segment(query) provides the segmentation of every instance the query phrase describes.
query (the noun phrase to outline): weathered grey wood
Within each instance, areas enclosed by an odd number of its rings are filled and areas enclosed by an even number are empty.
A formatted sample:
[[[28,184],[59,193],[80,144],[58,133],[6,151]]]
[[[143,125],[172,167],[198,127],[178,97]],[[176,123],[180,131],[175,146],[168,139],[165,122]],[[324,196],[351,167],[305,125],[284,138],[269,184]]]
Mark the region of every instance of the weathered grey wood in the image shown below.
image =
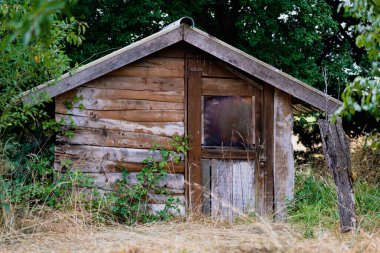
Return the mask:
[[[348,137],[345,135],[340,118],[338,118],[336,124],[332,124],[329,118],[325,119],[319,119],[318,122],[320,129],[322,140],[322,146],[327,165],[331,170],[335,181],[338,201],[338,205],[340,217],[340,226],[341,232],[348,232],[352,230],[356,227],[355,200],[353,186],[353,180],[351,170],[350,148]]]
[[[260,90],[264,89],[263,88],[263,85],[258,83],[251,78],[245,75],[241,72],[240,72],[229,65],[224,63],[225,62],[218,62],[218,64],[222,66],[222,67],[226,69],[238,77],[247,82],[251,85],[252,85]]]
[[[81,145],[66,145],[62,146],[58,145],[55,148],[55,152],[59,154],[63,154],[74,155],[88,159],[93,159],[99,161],[99,159],[103,160],[116,161],[139,163],[143,162],[148,156],[152,156],[155,161],[161,161],[161,156],[159,151],[151,151],[147,149],[120,148],[110,147],[93,146]]]
[[[287,202],[293,199],[293,194],[295,175],[293,148],[291,140],[293,127],[292,100],[290,95],[275,88],[274,99],[274,193],[275,219],[280,222],[286,218],[287,210]]]
[[[213,78],[202,78],[202,95],[218,95],[223,96],[227,95],[242,96],[250,96],[254,95],[254,87],[248,84],[247,82],[240,79]]]
[[[170,213],[175,216],[185,216],[186,214],[186,210],[185,205],[179,204],[174,204],[175,207],[168,210],[169,212]],[[153,213],[153,214],[158,212],[164,210],[165,206],[165,204],[148,204],[147,207],[150,212]]]
[[[130,162],[116,161],[110,161],[105,159],[107,158],[89,159],[76,155],[65,154],[59,153],[55,153],[54,169],[57,171],[65,172],[69,170],[72,171],[80,171],[84,173],[101,173],[105,172],[108,173],[121,172],[126,169],[129,172],[140,172],[147,165],[141,162],[139,163]],[[185,166],[184,161],[177,163],[169,162],[165,168],[168,173],[185,173]],[[66,163],[69,162],[69,164]]]
[[[157,135],[165,136],[182,135],[184,134],[184,122],[136,122],[120,120],[109,119],[101,118],[97,119],[92,117],[72,116],[64,115],[60,114],[56,114],[56,121],[60,122],[63,117],[63,124],[69,126],[70,126],[71,119],[77,127],[113,130],[117,130],[129,132],[143,133]]]
[[[107,76],[107,75],[98,78],[83,85],[85,87],[104,89],[129,90],[138,90],[161,91],[184,90],[184,79],[182,78],[145,77],[143,76],[136,77],[120,76]]]
[[[184,110],[142,110],[112,111],[106,111],[90,110],[75,108],[69,110],[61,107],[57,107],[56,112],[60,114],[65,114],[78,116],[85,117],[90,117],[96,120],[101,119],[109,119],[126,121],[139,122],[184,122]]]
[[[51,86],[52,82],[41,85],[20,95],[23,102],[30,103],[35,103],[34,99],[46,91],[49,97],[54,97],[65,92],[128,64],[176,43],[182,40],[249,74],[268,83],[281,90],[313,106],[330,114],[336,110],[341,104],[341,102],[319,91],[267,64],[195,28],[190,28],[186,24],[182,24],[178,27],[159,32],[149,37],[115,52],[80,68],[73,74],[65,74],[61,78],[55,85]],[[138,69],[137,66],[132,68]]]
[[[169,198],[173,197],[176,203],[183,205],[185,204],[185,196],[183,195],[166,195],[162,194],[148,193],[148,199],[149,203],[153,203],[157,204],[166,203],[169,199]]]
[[[183,34],[182,24],[180,26],[165,30],[159,32],[139,41],[112,53],[97,60],[77,69],[74,74],[68,73],[60,77],[59,81],[54,84],[54,81],[50,81],[22,94],[21,93],[21,98],[24,103],[36,103],[35,98],[46,92],[49,97],[54,97],[65,92],[112,71],[151,54],[176,43],[182,40]]]
[[[192,28],[185,26],[184,40],[194,46],[239,69],[261,80],[262,80],[279,89],[314,106],[319,109],[325,111],[329,114],[333,113],[341,104],[340,100],[335,99],[281,71],[235,48],[196,28]]]
[[[183,103],[175,102],[168,102],[154,101],[144,100],[122,99],[104,99],[89,98],[85,99],[82,99],[79,101],[71,104],[75,108],[85,107],[85,109],[92,110],[122,110],[120,111],[127,110],[163,110],[167,109],[176,110],[183,110],[184,108]],[[59,107],[63,107],[65,102],[69,102],[72,100],[62,99],[56,99],[56,105],[60,104]]]
[[[184,63],[183,59],[177,58],[147,57],[126,66],[113,71],[107,74],[108,76],[139,77],[150,77],[173,78],[184,78]]]
[[[169,196],[167,195],[160,195],[156,194],[148,193],[147,199],[143,199],[140,203],[141,207],[140,205],[141,210],[145,210],[144,209],[152,214],[156,214],[158,212],[163,210],[166,206],[166,200],[168,200]],[[173,207],[168,210],[172,215],[177,216],[185,216],[186,214],[185,203],[183,202],[185,198],[183,194],[179,194],[181,195],[173,195],[174,200],[175,198],[175,203],[173,203]],[[111,190],[107,190],[98,188],[97,191],[100,195],[100,196],[104,196],[115,191]],[[83,194],[84,193],[88,193],[87,196],[92,199],[93,197],[94,199],[93,192],[88,189],[82,189]],[[157,201],[161,201],[158,204]],[[174,193],[169,193],[172,194]]]
[[[233,206],[232,201],[233,181],[233,169],[231,161],[227,161],[215,159],[212,159],[211,164],[211,211],[211,215],[213,219],[225,219],[229,221],[233,221]]]
[[[239,216],[244,213],[244,214],[253,212],[255,208],[255,200],[254,195],[255,197],[254,186],[254,170],[255,170],[254,166],[255,162],[249,161],[239,160],[241,161],[233,161],[233,174],[232,197],[232,201],[234,216],[235,217]]]
[[[168,137],[159,136],[148,134],[128,132],[116,130],[93,129],[89,128],[80,128],[74,130],[74,136],[70,137],[59,135],[58,134],[56,139],[58,143],[63,143],[79,145],[91,145],[109,147],[141,148],[149,149],[154,147],[154,145],[160,145],[160,147],[170,148],[170,143],[172,140],[172,138]]]
[[[184,189],[185,185],[184,176],[183,174],[168,174],[158,182],[157,187],[162,187],[166,189],[172,193],[184,193]],[[94,182],[95,186],[104,189],[112,189],[116,181],[122,179],[122,173],[89,173],[87,174],[94,178]],[[129,184],[134,185],[138,182],[137,173],[128,173],[127,180]]]
[[[180,90],[162,91],[157,91],[135,90],[124,90],[104,89],[84,87],[80,87],[72,91],[62,94],[62,99],[72,99],[74,96],[86,98],[101,99],[123,99],[146,100],[154,101],[173,102],[184,102],[184,91]]]
[[[208,216],[211,212],[211,179],[211,160],[209,159],[203,159],[201,160],[202,170],[202,179],[203,197],[202,212]]]

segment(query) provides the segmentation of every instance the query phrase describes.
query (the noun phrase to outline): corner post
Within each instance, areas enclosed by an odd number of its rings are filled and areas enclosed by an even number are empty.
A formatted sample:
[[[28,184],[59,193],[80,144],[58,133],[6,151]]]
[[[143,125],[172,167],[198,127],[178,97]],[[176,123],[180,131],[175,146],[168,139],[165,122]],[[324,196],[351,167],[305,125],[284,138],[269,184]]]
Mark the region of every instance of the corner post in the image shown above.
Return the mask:
[[[318,124],[320,129],[323,151],[327,165],[332,172],[336,186],[338,205],[340,220],[340,229],[342,233],[348,232],[355,228],[356,226],[355,202],[351,169],[350,149],[349,140],[344,131],[342,126],[342,122],[341,118],[337,118],[337,123],[331,124],[329,116],[324,119],[319,119]]]

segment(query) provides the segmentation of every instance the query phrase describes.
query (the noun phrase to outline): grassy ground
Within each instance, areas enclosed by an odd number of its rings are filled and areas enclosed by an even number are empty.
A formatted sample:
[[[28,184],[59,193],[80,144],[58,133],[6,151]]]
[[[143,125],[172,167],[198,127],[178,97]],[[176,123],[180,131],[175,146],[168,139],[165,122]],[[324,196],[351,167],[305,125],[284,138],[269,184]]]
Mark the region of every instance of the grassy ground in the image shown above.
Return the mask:
[[[68,213],[45,213],[44,217],[30,219],[25,221],[26,230],[1,237],[3,243],[0,252],[132,252],[380,252],[380,233],[368,233],[364,231],[343,235],[333,230],[319,230],[313,239],[305,239],[302,232],[297,227],[282,223],[270,223],[263,220],[254,222],[248,221],[242,221],[235,224],[217,223],[207,219],[181,220],[159,223],[154,223],[132,227],[117,225],[102,226],[90,225],[85,222],[86,217],[78,214]]]
[[[23,218],[9,222],[13,225],[0,235],[0,252],[154,252],[313,252],[380,252],[380,189],[379,185],[380,171],[380,151],[371,151],[362,148],[363,144],[359,143],[357,150],[353,149],[352,160],[355,183],[356,204],[358,219],[358,228],[354,232],[345,234],[339,233],[339,217],[337,211],[335,189],[330,173],[325,167],[320,155],[297,164],[295,198],[290,205],[288,222],[280,223],[268,222],[267,220],[249,217],[242,218],[233,224],[216,222],[204,217],[199,218],[189,217],[187,219],[133,226],[114,224],[95,223],[92,214],[71,211],[61,212],[36,207],[24,214],[18,216]]]

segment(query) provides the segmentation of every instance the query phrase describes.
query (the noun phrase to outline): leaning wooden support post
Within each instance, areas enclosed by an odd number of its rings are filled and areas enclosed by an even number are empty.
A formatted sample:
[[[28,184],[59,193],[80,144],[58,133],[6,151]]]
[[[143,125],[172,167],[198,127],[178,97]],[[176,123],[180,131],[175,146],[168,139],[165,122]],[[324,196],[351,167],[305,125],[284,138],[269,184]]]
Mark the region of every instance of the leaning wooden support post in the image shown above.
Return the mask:
[[[353,185],[353,181],[351,171],[350,149],[348,137],[346,135],[342,127],[342,123],[340,118],[338,118],[335,124],[331,123],[328,117],[325,119],[319,119],[318,122],[321,134],[322,144],[324,155],[328,166],[332,172],[336,186],[336,187],[340,218],[340,226],[341,232],[348,232],[355,228],[356,224],[355,205]]]

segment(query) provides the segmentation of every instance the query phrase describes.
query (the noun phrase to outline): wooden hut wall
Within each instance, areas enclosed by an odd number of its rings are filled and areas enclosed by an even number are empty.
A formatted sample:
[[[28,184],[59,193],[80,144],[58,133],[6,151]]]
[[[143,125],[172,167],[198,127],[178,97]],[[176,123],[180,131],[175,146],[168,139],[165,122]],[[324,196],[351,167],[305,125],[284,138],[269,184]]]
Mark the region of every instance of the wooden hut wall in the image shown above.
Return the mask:
[[[57,136],[57,144],[55,154],[55,169],[61,169],[63,159],[71,159],[74,163],[73,167],[93,176],[98,187],[104,189],[109,189],[116,180],[121,177],[122,167],[131,172],[131,182],[135,180],[136,175],[143,167],[143,160],[149,156],[160,157],[158,152],[153,153],[148,150],[156,143],[167,148],[171,139],[175,134],[183,135],[185,131],[184,88],[184,57],[174,57],[164,54],[156,54],[142,59],[112,72],[56,97],[56,118],[59,122],[62,117],[69,127],[71,119],[77,127],[74,137]],[[178,165],[168,167],[169,175],[162,184],[184,204],[185,199],[184,195],[185,187],[184,175],[185,165],[183,161]],[[156,210],[164,207],[165,196],[151,195],[152,208]],[[73,101],[73,108],[68,109],[67,105]],[[75,98],[79,98],[77,102]]]
[[[294,181],[295,173],[292,142],[291,141],[293,125],[293,119],[292,96],[277,89],[275,89],[274,92],[274,163],[274,198],[275,216],[276,220],[283,220],[286,216],[286,202],[293,198]]]
[[[55,169],[62,169],[62,161],[69,158],[76,165],[71,167],[80,170],[93,176],[98,187],[107,191],[120,176],[122,168],[126,168],[131,172],[130,179],[134,182],[137,173],[143,168],[143,160],[149,155],[159,158],[159,154],[148,151],[155,144],[167,147],[174,134],[189,134],[187,127],[189,114],[185,111],[188,104],[186,100],[186,66],[190,68],[189,62],[196,63],[201,70],[201,95],[246,95],[253,91],[255,95],[263,86],[245,78],[235,71],[227,68],[202,52],[177,45],[154,54],[112,72],[56,97],[56,118],[59,122],[63,117],[68,129],[71,119],[77,127],[74,137],[58,136],[55,155]],[[265,126],[265,138],[274,142],[267,152],[267,165],[264,173],[259,173],[254,165],[248,172],[255,176],[249,184],[253,183],[249,199],[256,199],[255,204],[261,213],[268,213],[272,211],[273,201],[278,218],[284,217],[285,198],[291,198],[294,181],[294,169],[291,137],[293,120],[291,96],[264,84],[264,105],[260,103],[260,95],[256,97],[257,123],[256,131],[260,131],[260,111],[263,110],[266,123],[273,127]],[[169,175],[162,184],[185,204],[185,162],[178,165],[168,167]],[[151,194],[152,209],[156,210],[164,207],[165,197]],[[267,175],[270,170],[274,179],[260,179],[260,175]],[[69,101],[74,101],[71,109],[66,108]],[[202,157],[202,168],[209,163]],[[203,175],[203,181],[212,179]],[[183,204],[182,213],[185,209]]]

